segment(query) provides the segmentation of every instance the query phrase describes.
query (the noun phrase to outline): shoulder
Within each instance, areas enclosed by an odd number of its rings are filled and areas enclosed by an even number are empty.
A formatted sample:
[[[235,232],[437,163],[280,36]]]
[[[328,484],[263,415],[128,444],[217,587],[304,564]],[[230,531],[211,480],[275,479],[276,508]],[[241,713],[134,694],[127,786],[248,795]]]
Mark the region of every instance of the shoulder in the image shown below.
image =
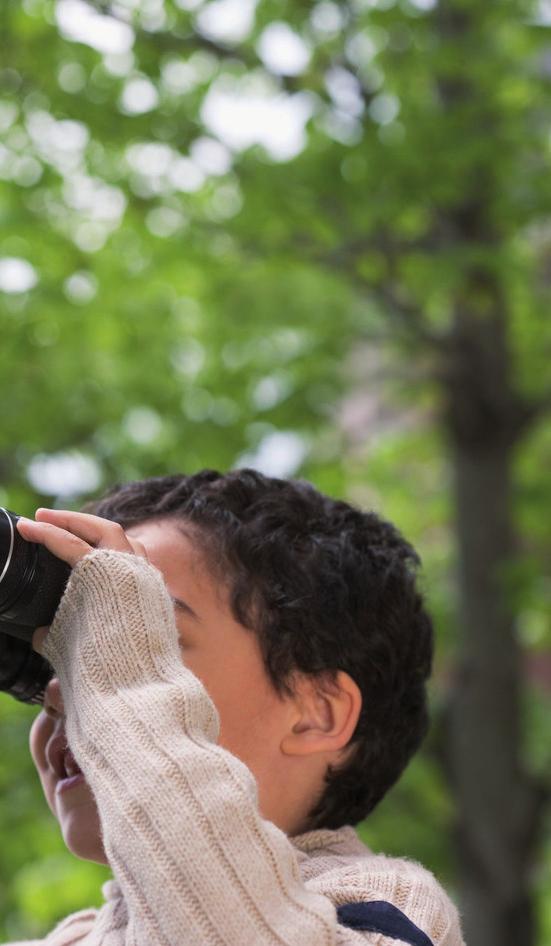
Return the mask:
[[[72,914],[60,921],[56,926],[44,939],[20,941],[3,945],[6,946],[70,946],[75,945],[89,933],[93,925],[98,912],[96,909],[86,909]]]
[[[383,901],[397,908],[413,923],[425,932],[435,946],[463,946],[457,909],[434,875],[428,870],[413,860],[374,854],[361,842],[352,828],[347,827],[336,831],[312,832],[309,840],[307,834],[298,839],[300,869],[306,886],[328,897],[337,907],[350,903]]]

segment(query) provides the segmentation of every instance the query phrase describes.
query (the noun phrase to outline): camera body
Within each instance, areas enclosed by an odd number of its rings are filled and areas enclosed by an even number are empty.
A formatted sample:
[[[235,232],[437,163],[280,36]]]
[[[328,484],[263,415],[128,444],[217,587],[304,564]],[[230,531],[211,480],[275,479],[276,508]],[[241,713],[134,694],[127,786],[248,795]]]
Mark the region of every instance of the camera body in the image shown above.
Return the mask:
[[[32,634],[37,627],[49,625],[53,619],[69,577],[70,567],[40,545],[25,541],[15,527],[19,516],[0,506],[0,690],[23,702],[42,703],[46,684],[53,674],[50,664],[32,649]]]

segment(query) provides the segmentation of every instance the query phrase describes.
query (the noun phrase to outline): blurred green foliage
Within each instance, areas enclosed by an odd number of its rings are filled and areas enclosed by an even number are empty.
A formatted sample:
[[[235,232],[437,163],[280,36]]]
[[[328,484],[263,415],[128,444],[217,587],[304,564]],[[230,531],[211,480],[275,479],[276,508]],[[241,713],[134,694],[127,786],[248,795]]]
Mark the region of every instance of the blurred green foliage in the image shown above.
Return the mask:
[[[513,375],[527,398],[543,398],[549,358],[549,39],[539,6],[526,2],[370,2],[305,4],[258,0],[255,17],[238,42],[209,32],[201,16],[215,3],[130,0],[109,4],[5,0],[0,15],[0,382],[4,407],[0,429],[0,502],[29,515],[39,503],[76,506],[114,481],[197,468],[266,463],[275,472],[307,476],[322,490],[377,509],[395,522],[422,552],[427,592],[440,636],[432,701],[437,719],[445,707],[457,636],[450,456],[440,421],[442,411],[434,344],[449,331],[458,297],[472,267],[498,274],[507,308]],[[36,710],[0,698],[0,938],[40,937],[68,912],[101,902],[100,885],[109,872],[66,853],[28,756],[27,733]],[[524,751],[534,772],[549,772],[550,582],[544,576],[549,547],[551,429],[538,421],[516,455],[515,510],[524,565],[507,576],[529,667]],[[360,833],[375,848],[420,859],[454,888],[453,801],[440,771],[437,724],[427,747]],[[260,130],[250,147],[220,145],[204,105],[212,91],[304,109],[310,116],[284,159],[262,144]],[[259,53],[262,34],[273,21],[286,23],[308,48],[308,62],[299,72],[270,72]],[[133,29],[127,49],[107,52],[70,36],[68,13],[86,23],[86,5],[107,27]],[[551,942],[551,846],[548,829],[544,858],[534,871],[534,890],[540,905],[541,943]],[[484,211],[485,241],[462,242],[449,224],[467,197]],[[30,263],[36,284],[17,290],[3,260]],[[132,107],[125,103],[136,80],[146,82]],[[477,306],[482,319],[487,305],[482,279]],[[210,150],[210,170],[197,142]],[[298,121],[282,120],[281,136]]]

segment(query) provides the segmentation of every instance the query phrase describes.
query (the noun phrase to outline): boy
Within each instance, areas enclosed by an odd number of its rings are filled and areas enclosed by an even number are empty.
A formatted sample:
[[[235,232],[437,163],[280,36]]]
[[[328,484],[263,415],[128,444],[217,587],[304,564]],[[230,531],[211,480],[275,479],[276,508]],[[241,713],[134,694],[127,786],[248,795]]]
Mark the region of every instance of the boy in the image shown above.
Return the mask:
[[[188,946],[396,946],[462,946],[456,911],[434,878],[416,863],[372,855],[350,827],[367,815],[398,777],[424,736],[427,725],[425,683],[431,668],[432,628],[415,585],[416,554],[393,527],[376,516],[321,495],[308,484],[269,478],[248,469],[222,475],[208,470],[192,476],[161,477],[118,487],[84,513],[38,510],[35,522],[19,520],[21,536],[43,544],[75,569],[52,627],[36,631],[32,644],[56,670],[31,733],[31,750],[47,799],[69,849],[78,857],[111,865],[115,879],[104,885],[105,905],[66,917],[43,942],[44,946]]]

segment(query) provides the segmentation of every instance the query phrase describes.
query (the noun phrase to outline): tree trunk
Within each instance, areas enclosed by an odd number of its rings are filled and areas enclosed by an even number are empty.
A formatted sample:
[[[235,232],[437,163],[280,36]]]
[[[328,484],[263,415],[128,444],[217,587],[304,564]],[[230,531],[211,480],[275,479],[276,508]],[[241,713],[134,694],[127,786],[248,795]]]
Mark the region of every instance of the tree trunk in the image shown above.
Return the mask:
[[[535,946],[536,936],[533,905],[530,890],[530,870],[536,854],[537,830],[541,807],[539,793],[521,762],[521,709],[522,665],[515,631],[514,606],[508,594],[508,571],[514,566],[515,546],[512,520],[511,463],[516,440],[521,435],[514,419],[521,413],[511,391],[504,322],[500,319],[459,315],[452,338],[453,351],[447,383],[447,426],[452,443],[458,544],[460,647],[457,676],[452,694],[447,765],[457,805],[459,866],[465,937],[468,946]]]

